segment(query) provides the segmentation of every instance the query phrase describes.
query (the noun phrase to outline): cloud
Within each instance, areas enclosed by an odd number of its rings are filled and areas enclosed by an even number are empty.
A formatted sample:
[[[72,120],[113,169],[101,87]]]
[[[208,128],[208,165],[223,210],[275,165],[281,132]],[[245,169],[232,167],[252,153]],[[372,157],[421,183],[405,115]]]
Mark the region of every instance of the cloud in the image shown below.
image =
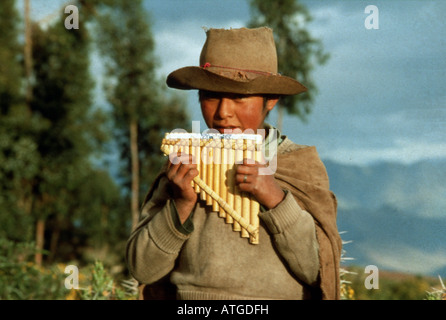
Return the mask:
[[[391,162],[395,161],[407,164],[418,162],[424,160],[433,160],[446,158],[446,142],[436,142],[432,143],[421,141],[415,141],[407,139],[397,139],[394,146],[388,147],[377,147],[371,148],[366,146],[353,148],[346,147],[328,150],[320,155],[325,158],[331,159],[342,163],[359,165],[364,164],[368,164],[380,161],[387,161]]]
[[[370,260],[375,261],[378,268],[396,270],[404,272],[420,274],[430,274],[441,268],[446,266],[446,252],[442,251],[432,252],[428,252],[403,245],[392,245],[386,248],[374,248],[372,249],[364,245],[362,249],[370,259]]]
[[[176,69],[187,66],[198,65],[199,54],[203,43],[203,40],[201,36],[200,29],[195,27],[195,36],[189,31],[185,31],[192,29],[187,22],[182,27],[184,31],[180,33],[167,29],[163,30],[155,35],[156,48],[156,52],[161,61],[161,67],[158,73],[166,75]]]
[[[199,27],[204,26],[217,28],[224,27],[231,27],[227,23],[234,19],[246,21],[249,19],[249,6],[248,1],[232,0],[204,0],[182,1],[177,0],[155,1],[145,0],[144,5],[152,14],[155,23],[155,27],[165,28],[169,29],[176,28],[176,25],[181,24],[186,21],[194,22]]]
[[[178,21],[174,27],[161,29],[154,34],[156,45],[156,53],[162,62],[159,70],[159,74],[166,75],[176,69],[187,66],[197,66],[199,63],[199,58],[202,47],[206,39],[204,28],[211,26],[217,28],[239,28],[245,25],[239,20],[234,19],[228,21],[222,25],[208,25],[204,21],[186,20]]]
[[[308,2],[314,20],[309,26],[313,35],[322,39],[325,49],[331,56],[327,64],[316,68],[313,75],[318,91],[308,123],[301,123],[297,118],[289,116],[284,120],[284,132],[299,143],[316,145],[321,154],[341,162],[367,163],[381,160],[409,162],[445,156],[445,145],[441,142],[446,140],[446,97],[443,90],[446,80],[446,60],[443,55],[446,49],[445,22],[440,16],[446,7],[446,2],[432,1],[422,2],[418,1],[404,2],[375,1],[380,13],[380,30],[366,30],[364,26],[364,2],[324,2],[318,1],[313,4]]]

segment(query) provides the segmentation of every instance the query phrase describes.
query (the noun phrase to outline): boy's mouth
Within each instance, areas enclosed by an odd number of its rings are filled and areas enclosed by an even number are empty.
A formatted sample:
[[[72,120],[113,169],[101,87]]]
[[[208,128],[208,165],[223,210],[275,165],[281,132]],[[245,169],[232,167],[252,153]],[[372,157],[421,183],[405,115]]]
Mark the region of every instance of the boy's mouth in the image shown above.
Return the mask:
[[[224,134],[241,133],[242,133],[242,129],[240,127],[234,126],[216,126],[213,128],[217,130],[221,133]]]

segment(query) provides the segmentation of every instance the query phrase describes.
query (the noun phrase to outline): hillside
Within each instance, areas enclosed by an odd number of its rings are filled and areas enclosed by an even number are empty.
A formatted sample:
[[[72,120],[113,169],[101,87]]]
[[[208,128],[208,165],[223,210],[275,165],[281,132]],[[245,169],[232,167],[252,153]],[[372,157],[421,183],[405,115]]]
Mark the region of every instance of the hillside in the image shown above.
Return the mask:
[[[353,290],[347,298],[358,300],[424,300],[433,298],[438,299],[445,296],[438,294],[438,290],[442,290],[442,286],[438,277],[414,275],[409,273],[395,272],[384,270],[379,270],[379,274],[378,287],[367,289],[364,284],[369,274],[364,272],[364,268],[354,266],[348,268],[351,273],[345,278],[350,282],[347,286]],[[429,293],[436,294],[429,297]]]

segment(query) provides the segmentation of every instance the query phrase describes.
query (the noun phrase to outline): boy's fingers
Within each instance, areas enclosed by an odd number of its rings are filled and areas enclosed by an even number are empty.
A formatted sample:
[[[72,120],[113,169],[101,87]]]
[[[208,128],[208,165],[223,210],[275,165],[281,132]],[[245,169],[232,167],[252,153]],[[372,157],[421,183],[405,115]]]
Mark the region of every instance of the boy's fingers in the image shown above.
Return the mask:
[[[236,170],[237,174],[247,174],[254,175],[258,174],[258,166],[240,165],[238,165]]]

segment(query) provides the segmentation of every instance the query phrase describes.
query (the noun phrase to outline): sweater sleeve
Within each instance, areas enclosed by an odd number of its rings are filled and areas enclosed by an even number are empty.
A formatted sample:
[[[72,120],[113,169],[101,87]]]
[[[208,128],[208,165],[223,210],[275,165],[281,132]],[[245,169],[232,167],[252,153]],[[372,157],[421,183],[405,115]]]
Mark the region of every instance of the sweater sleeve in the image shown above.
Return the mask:
[[[259,214],[259,216],[265,224],[267,229],[271,234],[278,251],[297,278],[310,285],[316,285],[318,280],[319,268],[318,242],[316,236],[315,223],[311,215],[306,211],[301,208],[294,198],[291,192],[286,191],[286,195],[283,201],[279,205],[274,208]]]
[[[131,234],[126,246],[126,258],[129,270],[133,277],[141,283],[148,284],[152,283],[160,279],[166,275],[174,268],[175,262],[184,243],[191,235],[180,231],[175,225],[174,217],[176,213],[171,211],[175,208],[170,199],[165,199],[166,193],[163,189],[163,183],[160,183],[152,198],[147,201],[143,207],[141,214],[141,219],[139,223]]]

